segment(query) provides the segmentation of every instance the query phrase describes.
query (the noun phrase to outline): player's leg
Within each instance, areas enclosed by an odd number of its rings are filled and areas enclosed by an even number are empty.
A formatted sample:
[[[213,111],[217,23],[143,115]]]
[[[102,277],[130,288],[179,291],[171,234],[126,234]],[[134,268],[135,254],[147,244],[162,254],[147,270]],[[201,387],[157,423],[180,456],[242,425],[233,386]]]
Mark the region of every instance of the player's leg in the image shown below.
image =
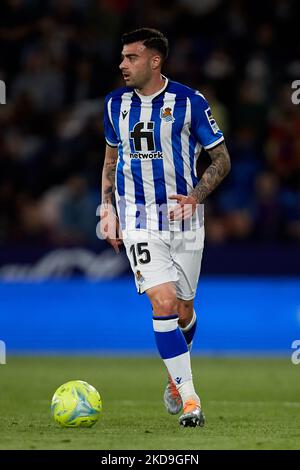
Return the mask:
[[[173,282],[177,280],[177,272],[172,262],[170,255],[169,243],[164,240],[155,232],[140,231],[127,231],[123,237],[124,243],[131,266],[134,273],[136,286],[139,293],[147,292],[151,288],[158,285],[161,285],[160,291],[161,297],[159,304],[155,306],[155,310],[164,311],[166,315],[170,312],[173,314],[177,311],[176,292],[175,286]],[[167,410],[172,414],[178,414],[182,408],[182,400],[171,378],[169,378],[167,389],[167,397],[163,397]],[[137,255],[142,247],[142,257]]]
[[[177,307],[179,318],[179,325],[187,343],[189,351],[191,351],[194,337],[196,330],[197,324],[197,320],[196,313],[194,309],[194,299],[189,300],[177,299]]]
[[[196,331],[197,323],[197,319],[196,314],[194,308],[194,299],[186,300],[178,299],[179,324],[188,346],[189,352],[191,352],[193,341],[194,336]],[[186,403],[183,405],[184,411],[183,415],[179,418],[180,424],[187,425],[194,425],[189,423],[194,423],[195,403]],[[201,421],[198,423],[203,426],[205,422],[205,418],[201,410]],[[196,415],[198,411],[196,408]]]
[[[188,417],[189,425],[193,426],[198,424],[203,425],[202,416],[200,413],[200,400],[194,388],[191,369],[190,356],[185,338],[178,324],[177,302],[176,289],[174,283],[165,283],[148,289],[146,292],[151,302],[153,311],[153,324],[156,342],[158,350],[167,368],[169,375],[174,383],[183,403],[190,407],[193,403],[195,410],[197,407],[197,414],[193,409],[193,413]]]
[[[162,312],[173,314],[177,312],[176,291],[175,285],[171,283],[160,284],[159,289],[152,289],[147,292],[151,302],[152,302],[153,316]],[[182,400],[180,394],[177,389],[175,384],[172,379],[172,377],[168,371],[168,379],[166,388],[164,394],[164,403],[168,412],[173,415],[177,414],[181,411],[182,407]],[[157,294],[159,294],[159,300]]]
[[[189,351],[191,351],[192,343],[193,339],[196,329],[196,316],[194,310],[194,300],[185,301],[181,299],[177,299],[177,308],[179,319],[178,324],[185,338]],[[183,405],[182,402],[181,397],[170,375],[168,373],[168,379],[166,387],[164,393],[164,403],[167,410],[170,414],[178,414],[181,410]]]
[[[194,299],[197,287],[201,264],[204,239],[204,230],[203,228],[194,232],[183,232],[174,235],[173,243],[171,245],[171,250],[172,258],[178,274],[178,280],[176,283],[176,288],[178,300],[178,310],[180,317],[180,322],[186,342],[189,346],[190,351],[193,339],[196,329],[196,315],[194,311]],[[194,426],[196,418],[196,424],[203,426],[205,418],[201,410],[201,405],[199,397],[195,399],[183,400],[183,413],[179,419],[181,425],[188,426]]]

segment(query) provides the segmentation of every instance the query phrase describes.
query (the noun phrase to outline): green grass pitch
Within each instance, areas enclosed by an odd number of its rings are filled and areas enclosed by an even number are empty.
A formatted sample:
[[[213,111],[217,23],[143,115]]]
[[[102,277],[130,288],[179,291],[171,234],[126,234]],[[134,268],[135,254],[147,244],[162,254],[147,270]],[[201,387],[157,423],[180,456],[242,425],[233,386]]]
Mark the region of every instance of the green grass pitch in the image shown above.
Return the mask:
[[[200,393],[207,420],[205,428],[181,428],[178,424],[178,416],[167,415],[162,400],[166,377],[164,367],[159,358],[126,358],[74,357],[10,357],[6,365],[0,365],[0,385],[1,389],[0,408],[0,449],[104,449],[108,450],[125,449],[163,450],[240,449],[300,449],[300,366],[293,365],[289,359],[209,358],[193,357],[193,371],[196,387]],[[73,379],[85,380],[95,386],[101,394],[103,402],[103,413],[98,423],[92,428],[63,429],[56,425],[50,414],[50,403],[53,393],[60,384]]]

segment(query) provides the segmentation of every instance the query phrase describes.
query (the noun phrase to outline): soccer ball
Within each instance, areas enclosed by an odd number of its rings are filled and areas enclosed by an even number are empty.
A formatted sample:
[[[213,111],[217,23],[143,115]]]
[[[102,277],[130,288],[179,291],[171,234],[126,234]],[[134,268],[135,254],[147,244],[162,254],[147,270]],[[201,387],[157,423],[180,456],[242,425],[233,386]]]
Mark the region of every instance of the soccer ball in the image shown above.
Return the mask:
[[[96,423],[100,416],[102,408],[102,403],[100,395],[94,387],[86,382],[79,380],[74,380],[61,385],[56,391],[52,399],[51,406],[51,412],[56,422],[63,427],[90,427]]]

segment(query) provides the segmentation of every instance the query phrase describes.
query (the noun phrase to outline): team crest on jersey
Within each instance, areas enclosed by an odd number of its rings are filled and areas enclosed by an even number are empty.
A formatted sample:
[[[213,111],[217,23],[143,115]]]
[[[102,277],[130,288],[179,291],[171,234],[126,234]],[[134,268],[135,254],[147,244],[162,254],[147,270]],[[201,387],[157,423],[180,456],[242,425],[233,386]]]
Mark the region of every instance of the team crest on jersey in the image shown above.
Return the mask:
[[[163,108],[163,106],[160,110],[160,117],[163,121],[168,122],[174,122],[175,120],[174,116],[172,114],[172,109],[169,107]]]

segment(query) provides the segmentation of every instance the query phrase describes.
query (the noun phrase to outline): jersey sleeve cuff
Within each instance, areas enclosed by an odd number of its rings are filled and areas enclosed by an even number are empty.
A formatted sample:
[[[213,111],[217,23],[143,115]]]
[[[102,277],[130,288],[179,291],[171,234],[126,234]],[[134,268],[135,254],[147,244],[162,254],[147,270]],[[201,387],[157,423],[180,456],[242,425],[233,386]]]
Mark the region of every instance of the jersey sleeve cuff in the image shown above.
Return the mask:
[[[220,138],[208,145],[204,146],[205,151],[206,150],[208,150],[212,149],[218,145],[222,142],[224,141],[224,136],[221,136]]]
[[[110,142],[106,137],[105,141],[106,140],[107,145],[114,148],[118,147],[118,144],[117,144]]]

